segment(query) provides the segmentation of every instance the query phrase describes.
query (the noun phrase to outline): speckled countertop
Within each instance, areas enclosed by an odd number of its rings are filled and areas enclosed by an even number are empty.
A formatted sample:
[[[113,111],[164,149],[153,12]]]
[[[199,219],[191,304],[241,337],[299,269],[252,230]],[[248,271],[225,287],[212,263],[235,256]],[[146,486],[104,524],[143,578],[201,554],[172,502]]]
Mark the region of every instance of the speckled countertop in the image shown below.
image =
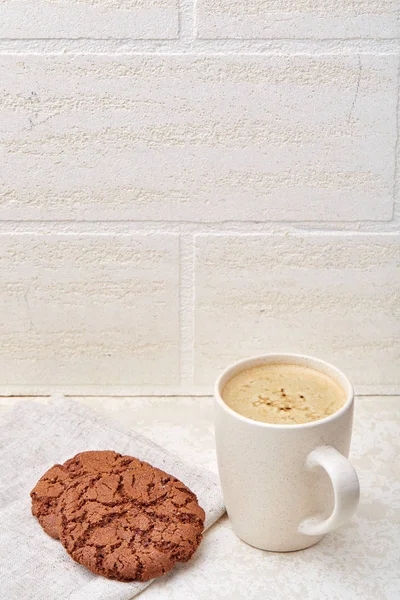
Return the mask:
[[[226,516],[211,528],[195,557],[181,574],[179,568],[144,591],[140,597],[144,600],[218,600],[222,599],[271,600],[400,600],[400,397],[381,397],[357,398],[351,459],[359,475],[361,486],[361,501],[356,515],[347,526],[327,536],[316,546],[300,552],[281,554],[259,551],[247,545],[236,537],[232,531]],[[212,470],[216,470],[212,421],[212,402],[210,398],[153,398],[84,398],[82,402],[139,431],[187,460]],[[0,411],[4,410],[20,400],[17,398],[0,398]]]

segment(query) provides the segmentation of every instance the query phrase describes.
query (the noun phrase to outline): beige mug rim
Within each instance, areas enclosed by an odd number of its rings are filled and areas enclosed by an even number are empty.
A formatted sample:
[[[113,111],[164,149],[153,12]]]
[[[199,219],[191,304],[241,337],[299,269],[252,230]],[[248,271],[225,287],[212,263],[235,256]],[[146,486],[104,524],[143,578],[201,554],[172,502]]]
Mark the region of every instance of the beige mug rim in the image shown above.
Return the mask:
[[[305,429],[322,426],[337,419],[342,415],[347,412],[354,402],[354,390],[352,384],[347,376],[339,369],[335,366],[321,359],[307,355],[288,353],[269,353],[267,354],[257,355],[242,359],[233,363],[223,370],[217,379],[214,388],[214,397],[219,406],[232,417],[250,425],[267,429],[282,429],[286,431]],[[279,362],[289,364],[297,364],[310,367],[326,374],[336,381],[344,390],[346,394],[346,401],[340,409],[331,415],[318,420],[299,424],[273,424],[254,420],[239,414],[229,407],[223,400],[221,394],[223,387],[228,380],[241,371],[249,367],[256,366],[263,364],[270,364],[275,362]]]

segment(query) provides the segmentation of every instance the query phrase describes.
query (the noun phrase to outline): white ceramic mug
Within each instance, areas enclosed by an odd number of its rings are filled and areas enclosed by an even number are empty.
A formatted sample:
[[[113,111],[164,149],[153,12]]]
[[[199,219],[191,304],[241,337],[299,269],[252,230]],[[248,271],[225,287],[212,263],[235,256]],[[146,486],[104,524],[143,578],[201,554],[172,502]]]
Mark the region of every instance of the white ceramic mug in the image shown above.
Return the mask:
[[[354,398],[353,388],[348,378],[335,367],[321,360],[305,356],[292,354],[268,354],[239,361],[225,370],[217,380],[215,388],[215,432],[219,473],[226,507],[234,531],[244,541],[258,548],[273,551],[291,551],[306,548],[318,542],[324,535],[348,521],[356,509],[359,501],[359,484],[355,470],[347,458],[351,439]],[[339,383],[346,393],[346,402],[337,412],[321,420],[293,425],[271,424],[250,419],[235,412],[224,403],[221,393],[226,382],[242,370],[265,363],[296,364],[307,366],[326,374]]]

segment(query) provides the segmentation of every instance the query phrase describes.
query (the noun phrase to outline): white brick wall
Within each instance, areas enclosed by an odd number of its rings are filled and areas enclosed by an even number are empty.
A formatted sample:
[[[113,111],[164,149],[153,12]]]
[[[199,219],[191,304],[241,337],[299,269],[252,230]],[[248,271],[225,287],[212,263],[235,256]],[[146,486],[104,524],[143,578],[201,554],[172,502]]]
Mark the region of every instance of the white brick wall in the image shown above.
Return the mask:
[[[178,38],[178,0],[18,0],[1,0],[0,5],[1,9],[0,32],[1,37],[21,39],[26,38],[64,38],[68,39],[87,38],[107,38],[169,39]]]
[[[217,372],[233,360],[258,352],[287,351],[312,353],[335,362],[349,373],[361,393],[400,393],[400,212],[398,208],[398,86],[400,35],[398,3],[394,0],[289,0],[282,2],[223,0],[77,0],[70,2],[60,0],[0,1],[0,182],[0,394],[47,393],[55,388],[70,393],[112,394],[147,393],[210,393]]]
[[[199,235],[196,239],[196,284],[195,327],[196,361],[195,382],[207,386],[210,373],[214,376],[239,355],[245,356],[264,352],[267,347],[285,353],[294,348],[299,352],[319,356],[350,372],[355,382],[363,385],[365,390],[389,387],[399,379],[400,299],[400,253],[399,236],[395,234],[355,234],[347,232],[328,235],[317,232],[284,234]]]
[[[2,383],[11,391],[20,387],[40,391],[51,385],[61,389],[90,391],[100,385],[106,394],[110,385],[126,393],[133,386],[150,386],[156,388],[158,379],[164,385],[179,385],[179,237],[173,234],[148,235],[110,235],[94,233],[90,235],[4,234],[0,236],[1,328],[0,362],[3,374]]]
[[[290,37],[295,39],[310,38],[391,38],[399,35],[399,7],[398,0],[247,0],[198,0],[197,8],[198,14],[198,29],[200,37],[209,38],[286,38]]]

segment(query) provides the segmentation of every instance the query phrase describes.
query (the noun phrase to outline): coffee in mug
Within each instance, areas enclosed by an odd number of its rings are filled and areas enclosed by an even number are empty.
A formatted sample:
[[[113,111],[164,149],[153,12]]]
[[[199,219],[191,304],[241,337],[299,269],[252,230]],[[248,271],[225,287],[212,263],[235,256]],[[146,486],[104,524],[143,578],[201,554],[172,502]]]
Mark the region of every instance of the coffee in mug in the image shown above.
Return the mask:
[[[225,385],[222,391],[222,398],[227,405],[236,412],[248,418],[267,423],[284,424],[288,425],[305,423],[322,419],[334,413],[342,407],[346,400],[346,394],[342,387],[333,379],[324,373],[310,367],[297,364],[288,364],[270,363],[247,368],[233,376]]]

